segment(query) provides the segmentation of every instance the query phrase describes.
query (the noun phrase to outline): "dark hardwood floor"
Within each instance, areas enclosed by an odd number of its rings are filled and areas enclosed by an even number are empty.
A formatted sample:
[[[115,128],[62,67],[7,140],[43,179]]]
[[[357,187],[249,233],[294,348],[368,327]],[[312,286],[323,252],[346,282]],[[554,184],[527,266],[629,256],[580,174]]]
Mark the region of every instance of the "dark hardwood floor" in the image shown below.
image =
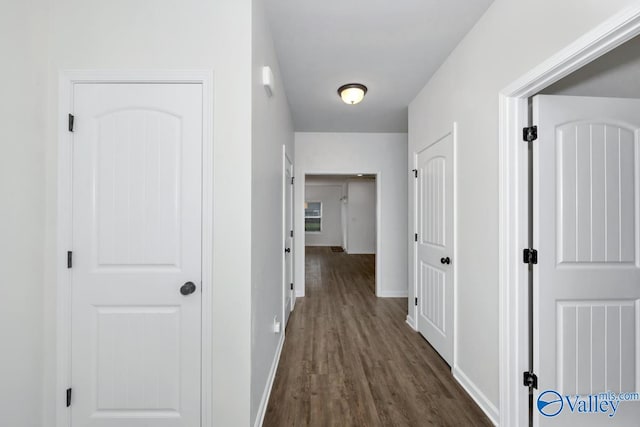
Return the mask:
[[[375,298],[375,260],[373,255],[353,255],[331,252],[330,248],[311,247],[306,250],[306,297],[298,299],[286,330],[286,339],[264,422],[264,427],[307,426],[491,426],[490,421],[454,380],[447,365],[423,338],[405,323],[407,298]]]

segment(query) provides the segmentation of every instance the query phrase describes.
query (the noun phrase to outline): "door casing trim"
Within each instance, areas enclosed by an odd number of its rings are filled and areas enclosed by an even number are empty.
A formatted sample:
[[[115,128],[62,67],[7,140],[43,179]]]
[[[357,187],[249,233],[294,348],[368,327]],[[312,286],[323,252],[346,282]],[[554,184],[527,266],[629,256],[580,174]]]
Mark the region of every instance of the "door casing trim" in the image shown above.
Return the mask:
[[[285,252],[286,246],[286,237],[283,241],[282,248],[282,266],[283,288],[283,294],[282,331],[284,336],[286,333],[286,323],[285,321],[287,308],[291,313],[295,306],[295,242],[296,235],[295,231],[294,196],[294,188],[291,188],[292,195],[291,218],[294,235],[293,239],[294,243],[291,247],[291,254],[290,252],[291,261],[292,275],[291,280],[294,284],[294,291],[292,294],[292,300],[290,306],[286,308],[286,292],[290,291],[287,286],[286,273],[286,256]],[[289,161],[292,167],[292,178],[295,178],[295,166],[288,153],[285,144],[283,144],[282,152],[283,154],[283,193],[282,210],[283,214],[282,221],[282,230],[286,233],[287,228],[286,224],[287,204],[286,200],[287,196],[287,185],[293,186],[293,184],[287,180],[287,161]]]
[[[198,84],[202,86],[203,105],[202,139],[202,251],[201,376],[201,426],[212,426],[212,400],[213,390],[212,367],[212,301],[213,269],[213,98],[213,71],[209,70],[64,70],[59,73],[59,102],[57,115],[58,129],[56,255],[56,413],[56,427],[67,427],[71,425],[71,412],[66,406],[66,389],[71,386],[71,303],[70,272],[66,267],[67,250],[71,250],[72,213],[72,136],[68,129],[68,114],[73,111],[73,90],[75,84],[100,83],[133,83]]]
[[[499,306],[500,426],[528,425],[528,389],[522,385],[522,373],[528,369],[527,287],[528,279],[527,266],[522,262],[521,251],[528,246],[527,145],[522,140],[522,128],[528,125],[528,98],[636,36],[640,33],[640,6],[634,5],[618,13],[504,88],[499,94]]]
[[[335,175],[354,175],[358,174],[371,175],[375,175],[376,183],[376,242],[375,283],[375,293],[376,297],[390,297],[391,295],[386,294],[381,291],[379,277],[380,277],[381,265],[379,258],[381,251],[381,241],[380,237],[382,228],[381,213],[382,205],[381,201],[382,197],[382,170],[362,170],[355,168],[352,170],[343,170],[327,172],[320,169],[316,170],[308,170],[300,172],[301,177],[297,177],[297,185],[300,185],[302,189],[302,201],[304,201],[306,196],[306,179],[307,175],[324,175],[328,176]],[[297,283],[301,286],[296,286],[296,297],[304,297],[306,292],[306,278]],[[299,231],[300,244],[302,248],[306,248],[306,237],[304,231]],[[302,255],[302,277],[306,277],[305,262],[306,255],[303,250]],[[304,209],[298,211],[295,207],[295,192],[294,195],[294,214],[302,215],[302,224],[304,224]]]

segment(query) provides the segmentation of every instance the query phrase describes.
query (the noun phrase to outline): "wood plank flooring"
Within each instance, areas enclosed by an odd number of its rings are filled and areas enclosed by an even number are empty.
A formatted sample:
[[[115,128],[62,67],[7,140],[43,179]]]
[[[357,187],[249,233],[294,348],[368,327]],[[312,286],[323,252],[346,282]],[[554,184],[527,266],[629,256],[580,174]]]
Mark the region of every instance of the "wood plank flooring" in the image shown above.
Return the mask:
[[[407,298],[375,298],[375,260],[373,255],[353,255],[331,252],[330,248],[309,247],[306,253],[306,297],[298,299],[286,330],[286,338],[264,422],[264,427],[337,426],[491,426],[490,421],[454,380],[448,366],[425,340],[405,323]]]

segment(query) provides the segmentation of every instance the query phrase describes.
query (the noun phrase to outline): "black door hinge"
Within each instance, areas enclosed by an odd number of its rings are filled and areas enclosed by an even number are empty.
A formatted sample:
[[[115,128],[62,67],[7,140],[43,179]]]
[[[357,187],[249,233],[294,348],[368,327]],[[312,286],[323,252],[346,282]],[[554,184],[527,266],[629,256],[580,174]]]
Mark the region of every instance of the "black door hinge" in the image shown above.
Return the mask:
[[[414,302],[415,306],[419,305],[418,304],[418,299],[416,296]]]
[[[523,385],[526,387],[537,389],[538,387],[538,379],[537,377],[534,373],[526,371],[523,374]]]
[[[73,255],[72,251],[68,251],[67,254],[67,268],[72,268],[73,262]]]
[[[291,180],[291,185],[294,185],[294,181],[295,177],[292,177]]]
[[[72,392],[72,388],[68,388],[66,391],[66,407],[70,407],[71,405]]]
[[[70,114],[68,114],[68,130],[69,132],[73,132],[74,130],[74,115]]]
[[[523,263],[528,264],[537,264],[538,262],[538,254],[537,250],[528,248],[523,250]]]
[[[538,136],[538,131],[537,126],[530,126],[532,127],[527,127],[523,128],[523,140],[527,142],[531,142],[537,140]]]
[[[291,283],[290,285],[290,289],[293,290],[294,288],[294,283]]]
[[[419,177],[418,176],[418,171],[417,169],[413,169],[412,171],[413,173],[415,178]]]
[[[294,235],[294,231],[292,230],[290,230],[290,237],[292,237],[293,239]]]
[[[414,241],[417,242],[418,240],[418,235],[416,232],[414,235]]]

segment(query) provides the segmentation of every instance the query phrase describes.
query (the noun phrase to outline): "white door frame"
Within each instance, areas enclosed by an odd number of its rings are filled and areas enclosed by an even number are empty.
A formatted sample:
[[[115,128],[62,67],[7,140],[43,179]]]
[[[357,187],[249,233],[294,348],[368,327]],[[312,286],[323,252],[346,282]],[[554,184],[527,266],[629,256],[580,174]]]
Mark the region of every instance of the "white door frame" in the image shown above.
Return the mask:
[[[523,386],[523,372],[528,370],[528,268],[522,261],[522,250],[528,246],[528,197],[527,144],[523,142],[522,129],[528,125],[528,98],[634,37],[640,33],[640,6],[633,6],[619,13],[592,30],[558,53],[536,67],[501,91],[499,95],[499,273],[500,339],[500,424],[504,426],[528,425],[528,389]]]
[[[417,162],[418,154],[443,139],[450,134],[452,135],[452,165],[453,169],[452,173],[453,179],[452,185],[453,191],[452,233],[453,251],[451,255],[454,261],[452,265],[453,269],[453,326],[452,330],[453,340],[452,371],[455,376],[459,369],[457,363],[458,358],[457,351],[458,347],[456,341],[458,334],[458,312],[457,308],[458,304],[458,267],[457,222],[458,221],[457,210],[458,204],[457,199],[458,189],[457,166],[457,150],[458,144],[457,139],[458,135],[457,126],[457,122],[453,122],[449,131],[441,135],[433,141],[422,145],[415,149],[412,154],[413,160],[412,166],[413,170],[417,170],[418,166]],[[418,294],[418,246],[414,238],[411,238],[412,248],[411,257],[413,279],[414,299]],[[412,223],[413,229],[413,233],[418,233],[418,190],[417,179],[412,179],[413,193]],[[416,331],[418,331],[418,321],[417,306],[412,304],[412,310],[413,318],[408,314],[407,323]]]
[[[303,204],[306,197],[306,175],[321,175],[332,176],[365,174],[366,175],[375,175],[376,179],[376,251],[375,274],[375,294],[378,298],[380,291],[379,283],[380,271],[380,266],[379,257],[381,245],[380,233],[381,231],[381,196],[382,171],[351,170],[346,171],[333,171],[329,172],[319,171],[304,171],[299,179],[301,181],[302,200],[299,202]],[[302,275],[303,279],[299,283],[300,287],[296,287],[296,295],[300,289],[303,296],[306,292],[306,277],[305,262],[306,254],[304,250],[302,252]],[[306,248],[306,236],[304,230],[304,207],[301,210],[303,229],[298,233],[301,235],[300,240],[302,249]],[[296,209],[293,210],[295,215]]]
[[[286,235],[287,229],[286,219],[287,201],[287,185],[293,186],[292,182],[287,182],[286,178],[288,165],[287,160],[292,164],[292,178],[294,178],[295,170],[295,166],[287,152],[286,145],[283,144],[283,191],[282,210],[283,214],[282,221],[282,229]],[[295,304],[296,292],[294,291],[291,296],[292,300],[290,306],[286,308],[286,292],[289,291],[286,274],[286,257],[285,253],[286,245],[286,240],[283,240],[282,249],[283,259],[282,257],[283,302],[282,321],[283,335],[285,334],[286,328],[285,317],[286,319],[286,310],[293,311]],[[295,284],[295,240],[296,236],[295,229],[295,192],[293,187],[291,190],[292,193],[291,218],[292,225],[294,232],[293,242],[290,253],[292,274],[291,280]]]
[[[125,70],[69,70],[60,72],[59,78],[58,143],[57,219],[56,288],[57,301],[56,306],[56,427],[69,427],[71,422],[70,410],[66,406],[66,389],[71,387],[71,333],[70,273],[67,267],[67,251],[71,250],[72,240],[72,152],[71,148],[72,136],[68,129],[68,114],[73,111],[73,89],[75,84],[100,83],[138,83],[201,84],[203,93],[202,192],[202,320],[201,331],[202,335],[201,382],[201,426],[212,426],[212,351],[211,328],[212,310],[213,198],[213,72],[205,70],[172,70],[168,71],[150,70],[139,71]]]

